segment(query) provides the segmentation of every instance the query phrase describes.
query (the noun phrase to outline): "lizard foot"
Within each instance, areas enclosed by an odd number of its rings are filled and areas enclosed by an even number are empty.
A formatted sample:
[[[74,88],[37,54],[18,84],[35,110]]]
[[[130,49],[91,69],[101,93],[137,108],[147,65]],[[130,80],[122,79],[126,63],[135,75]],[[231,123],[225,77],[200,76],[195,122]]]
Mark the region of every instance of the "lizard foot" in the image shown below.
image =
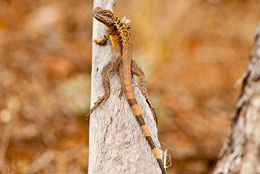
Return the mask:
[[[88,119],[93,111],[94,111],[99,105],[102,110],[102,104],[107,100],[109,95],[107,96],[108,95],[104,95],[101,97],[99,96],[97,101],[95,102],[93,107],[91,109],[89,113],[87,114],[86,119]]]
[[[94,39],[94,42],[99,45],[104,46],[106,43],[106,41],[105,41],[99,37],[100,38]]]

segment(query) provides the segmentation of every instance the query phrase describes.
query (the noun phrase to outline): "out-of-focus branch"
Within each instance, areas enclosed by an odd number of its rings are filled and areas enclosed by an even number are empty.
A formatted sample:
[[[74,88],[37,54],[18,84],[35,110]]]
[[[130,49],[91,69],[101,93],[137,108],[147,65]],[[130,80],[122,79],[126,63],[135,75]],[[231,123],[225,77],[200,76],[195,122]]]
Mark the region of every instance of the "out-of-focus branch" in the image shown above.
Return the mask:
[[[241,93],[240,98],[238,102],[236,111],[233,120],[233,122],[228,138],[225,143],[220,155],[219,160],[213,174],[253,174],[260,173],[260,125],[260,60],[260,23],[259,23],[255,39],[254,47],[253,48],[247,70],[243,78],[243,84]]]

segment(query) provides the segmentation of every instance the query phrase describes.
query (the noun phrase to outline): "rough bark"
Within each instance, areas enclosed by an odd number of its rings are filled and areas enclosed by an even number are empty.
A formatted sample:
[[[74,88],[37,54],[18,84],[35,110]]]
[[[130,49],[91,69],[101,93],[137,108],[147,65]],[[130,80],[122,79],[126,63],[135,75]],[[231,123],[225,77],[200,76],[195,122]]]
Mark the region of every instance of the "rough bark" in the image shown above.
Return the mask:
[[[242,91],[238,102],[236,111],[234,115],[233,122],[229,135],[221,152],[219,160],[213,174],[260,174],[260,36],[260,23],[259,23],[256,35],[253,49],[251,53],[250,60],[248,65],[248,69],[243,78],[243,82]]]
[[[159,166],[141,130],[139,125],[128,104],[124,96],[120,97],[121,87],[117,71],[110,73],[109,77],[111,84],[111,93],[109,98],[102,106],[97,108],[95,112],[90,117],[89,142],[89,174],[148,174],[157,174],[161,173]],[[91,105],[104,93],[101,80],[101,71],[104,66],[113,56],[110,40],[106,46],[102,46],[96,45],[93,41],[92,58],[92,78],[91,101]],[[147,125],[150,131],[153,139],[159,150],[160,146],[157,135],[157,128],[151,112],[137,85],[135,76],[133,82],[134,91],[139,105]],[[102,37],[105,33],[105,26],[93,18],[93,38]],[[115,1],[113,0],[94,0],[94,7],[101,6],[110,9],[112,8]]]

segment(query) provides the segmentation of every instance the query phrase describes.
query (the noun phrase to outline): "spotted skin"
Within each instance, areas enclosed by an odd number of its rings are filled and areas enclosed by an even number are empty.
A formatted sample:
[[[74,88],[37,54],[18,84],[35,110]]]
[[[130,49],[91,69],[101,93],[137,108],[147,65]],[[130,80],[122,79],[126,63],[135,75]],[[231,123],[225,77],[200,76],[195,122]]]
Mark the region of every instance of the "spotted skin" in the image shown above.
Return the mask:
[[[156,147],[142,115],[139,105],[138,105],[133,91],[132,82],[132,72],[140,78],[140,83],[142,94],[145,96],[146,100],[154,115],[155,120],[157,123],[157,118],[155,113],[154,108],[150,100],[147,92],[145,76],[142,70],[132,58],[133,47],[131,37],[130,31],[130,27],[129,23],[120,21],[114,14],[112,11],[98,7],[96,7],[94,11],[94,17],[99,21],[108,26],[107,30],[108,34],[103,37],[103,39],[98,39],[94,40],[97,44],[101,45],[105,45],[110,37],[111,40],[113,51],[115,58],[111,61],[103,68],[102,73],[102,82],[105,92],[105,94],[96,101],[88,116],[100,105],[101,105],[106,101],[110,94],[110,85],[108,77],[108,73],[115,70],[118,70],[121,84],[123,92],[132,111],[136,118],[147,141],[151,148],[154,155],[155,156],[162,171],[162,174],[166,174],[166,169],[165,169],[161,158],[157,148]]]

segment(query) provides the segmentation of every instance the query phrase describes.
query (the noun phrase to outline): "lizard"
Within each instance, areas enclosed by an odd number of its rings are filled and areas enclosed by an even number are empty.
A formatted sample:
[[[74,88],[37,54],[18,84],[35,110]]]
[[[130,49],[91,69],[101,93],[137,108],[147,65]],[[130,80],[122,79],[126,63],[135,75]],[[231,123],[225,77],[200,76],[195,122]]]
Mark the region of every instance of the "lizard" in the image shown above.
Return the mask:
[[[103,39],[99,38],[95,39],[94,42],[102,46],[106,45],[107,41],[111,39],[112,46],[115,57],[118,57],[122,55],[122,45],[121,38],[118,27],[113,26],[109,26],[107,29],[107,33],[108,34],[104,35]],[[145,77],[145,76],[142,70],[134,60],[131,61],[132,65],[131,70],[136,76],[140,78],[140,82],[141,90],[142,94],[144,95],[149,106],[153,114],[153,118],[158,126],[158,121],[157,116],[152,103],[147,92],[147,83]],[[87,117],[88,118],[93,111],[100,105],[101,105],[105,102],[108,97],[110,93],[110,85],[108,80],[108,77],[106,77],[106,73],[110,72],[109,68],[109,64],[108,66],[105,66],[103,72],[102,79],[106,79],[106,82],[103,83],[103,87],[105,88],[105,93],[106,94],[101,97],[99,97],[99,99],[94,105]],[[121,22],[116,16],[114,16],[117,20],[119,25],[127,24],[126,28],[130,29],[130,24],[131,26],[130,20],[129,20],[124,17]],[[120,95],[121,96],[122,94],[122,90]],[[112,71],[115,69],[111,70]]]
[[[166,170],[164,167],[163,162],[153,140],[142,115],[140,108],[136,100],[132,85],[132,73],[139,77],[140,81],[141,91],[145,98],[153,114],[157,124],[157,118],[152,104],[147,92],[146,83],[145,77],[143,72],[136,62],[132,58],[133,47],[133,43],[131,38],[130,27],[130,22],[123,18],[122,21],[110,10],[99,7],[94,8],[94,18],[107,26],[107,34],[102,38],[104,39],[99,38],[94,40],[98,45],[105,45],[109,39],[111,40],[114,58],[106,64],[103,68],[101,73],[102,77],[102,84],[104,88],[104,95],[98,98],[87,117],[87,119],[90,115],[97,107],[102,105],[108,98],[110,94],[110,84],[108,76],[108,73],[113,71],[118,70],[120,80],[123,92],[128,103],[140,126],[144,134],[147,141],[151,148],[153,153],[156,158],[161,169],[163,174],[166,174]]]

